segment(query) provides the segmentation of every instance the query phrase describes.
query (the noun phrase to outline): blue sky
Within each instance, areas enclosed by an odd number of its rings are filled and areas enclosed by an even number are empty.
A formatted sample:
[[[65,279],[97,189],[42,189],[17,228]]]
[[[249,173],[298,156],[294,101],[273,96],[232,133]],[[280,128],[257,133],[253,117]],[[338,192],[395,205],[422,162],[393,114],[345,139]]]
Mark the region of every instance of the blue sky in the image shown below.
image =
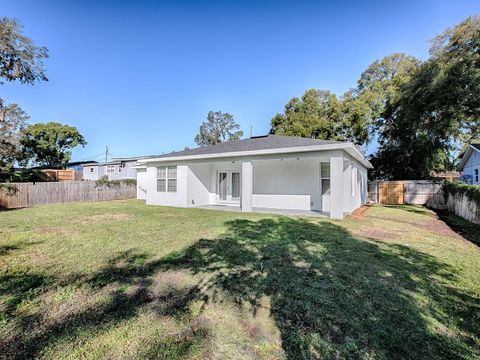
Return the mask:
[[[209,109],[232,113],[247,136],[252,125],[254,136],[267,133],[271,119],[292,96],[299,96],[308,88],[328,89],[340,95],[355,84],[361,72],[373,61],[394,52],[404,52],[425,59],[428,55],[429,39],[468,16],[480,13],[480,2],[476,1],[283,1],[90,1],[44,1],[0,0],[1,15],[16,18],[24,25],[24,32],[38,44],[48,46],[50,57],[45,63],[50,82],[29,86],[8,83],[0,88],[0,96],[8,102],[18,103],[29,113],[32,122],[56,121],[76,126],[88,141],[88,146],[73,151],[73,160],[91,159],[108,145],[112,154],[122,156],[157,154],[194,146],[193,139]]]

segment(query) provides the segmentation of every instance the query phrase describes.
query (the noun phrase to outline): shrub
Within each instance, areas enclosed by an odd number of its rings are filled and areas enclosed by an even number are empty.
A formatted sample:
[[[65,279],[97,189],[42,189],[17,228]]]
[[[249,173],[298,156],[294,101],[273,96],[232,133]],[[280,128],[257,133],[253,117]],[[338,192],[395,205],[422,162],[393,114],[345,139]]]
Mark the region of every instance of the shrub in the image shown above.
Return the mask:
[[[443,185],[444,194],[447,199],[448,195],[454,196],[457,195],[462,195],[467,197],[468,199],[476,204],[478,209],[480,209],[480,186],[476,185],[469,185],[458,181],[454,182],[446,181]]]
[[[113,180],[109,180],[107,175],[103,175],[100,179],[96,181],[96,187],[119,187],[122,183],[128,186],[136,186],[136,179],[131,179]]]
[[[2,191],[8,196],[13,196],[19,191],[17,187],[13,184],[7,183],[0,183],[0,191]]]

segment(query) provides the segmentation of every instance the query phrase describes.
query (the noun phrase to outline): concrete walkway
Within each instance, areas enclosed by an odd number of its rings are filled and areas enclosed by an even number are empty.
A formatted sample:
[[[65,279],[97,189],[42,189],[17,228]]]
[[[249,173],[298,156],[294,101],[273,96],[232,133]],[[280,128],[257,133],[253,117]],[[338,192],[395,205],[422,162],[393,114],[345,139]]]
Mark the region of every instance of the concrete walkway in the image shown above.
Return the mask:
[[[297,216],[320,217],[329,217],[329,213],[325,212],[306,210],[296,210],[282,209],[262,208],[254,207],[252,212],[266,213],[282,215],[291,216]],[[215,210],[237,212],[241,212],[241,208],[237,205],[228,205],[222,204],[220,205],[209,205],[199,206],[198,208],[208,209]]]

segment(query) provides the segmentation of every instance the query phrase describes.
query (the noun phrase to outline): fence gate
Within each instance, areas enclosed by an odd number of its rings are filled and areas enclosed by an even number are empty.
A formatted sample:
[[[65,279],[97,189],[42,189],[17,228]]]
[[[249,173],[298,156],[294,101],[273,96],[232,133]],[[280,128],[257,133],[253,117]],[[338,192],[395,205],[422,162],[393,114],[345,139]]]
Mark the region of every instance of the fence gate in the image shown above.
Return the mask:
[[[390,181],[388,182],[380,182],[378,190],[379,192],[379,203],[384,204],[396,205],[405,203],[404,195],[405,191],[404,186],[404,181]]]

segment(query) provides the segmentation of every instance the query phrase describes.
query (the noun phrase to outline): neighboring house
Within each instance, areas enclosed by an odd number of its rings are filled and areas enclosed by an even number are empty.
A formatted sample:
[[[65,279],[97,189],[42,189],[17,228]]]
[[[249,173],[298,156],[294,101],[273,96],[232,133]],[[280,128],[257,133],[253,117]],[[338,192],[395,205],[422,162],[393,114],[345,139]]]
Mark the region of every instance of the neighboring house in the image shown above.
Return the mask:
[[[32,167],[31,169],[61,169],[78,171],[82,171],[85,164],[89,164],[96,163],[96,161],[75,161],[77,162],[72,162],[56,164],[52,165],[45,165]]]
[[[134,167],[137,162],[139,158],[138,157],[134,158],[120,158],[114,159],[110,162],[98,163],[90,163],[83,165],[83,180],[96,180],[100,179],[104,175],[108,176],[108,180],[136,179],[136,170]]]
[[[460,177],[460,172],[456,171],[445,171],[443,172],[434,172],[431,174],[434,179],[439,180],[454,181]]]
[[[367,202],[367,171],[373,167],[353,143],[284,136],[267,135],[255,137],[151,157],[139,160],[137,183],[146,189],[146,204],[165,205],[183,207],[207,206],[211,205],[240,206],[242,211],[251,211],[257,209],[277,209],[314,211],[327,213],[333,218],[342,218]]]
[[[461,172],[463,178],[470,179],[472,184],[480,184],[480,143],[474,143],[469,145],[469,146],[462,156],[458,165],[457,170]]]
[[[83,165],[88,164],[97,163],[94,161],[77,161],[75,162],[61,163],[57,164],[32,167],[31,169],[40,171],[45,173],[50,180],[51,181],[70,181],[72,180],[79,181],[83,179]],[[69,170],[72,172],[65,172],[60,170]]]

